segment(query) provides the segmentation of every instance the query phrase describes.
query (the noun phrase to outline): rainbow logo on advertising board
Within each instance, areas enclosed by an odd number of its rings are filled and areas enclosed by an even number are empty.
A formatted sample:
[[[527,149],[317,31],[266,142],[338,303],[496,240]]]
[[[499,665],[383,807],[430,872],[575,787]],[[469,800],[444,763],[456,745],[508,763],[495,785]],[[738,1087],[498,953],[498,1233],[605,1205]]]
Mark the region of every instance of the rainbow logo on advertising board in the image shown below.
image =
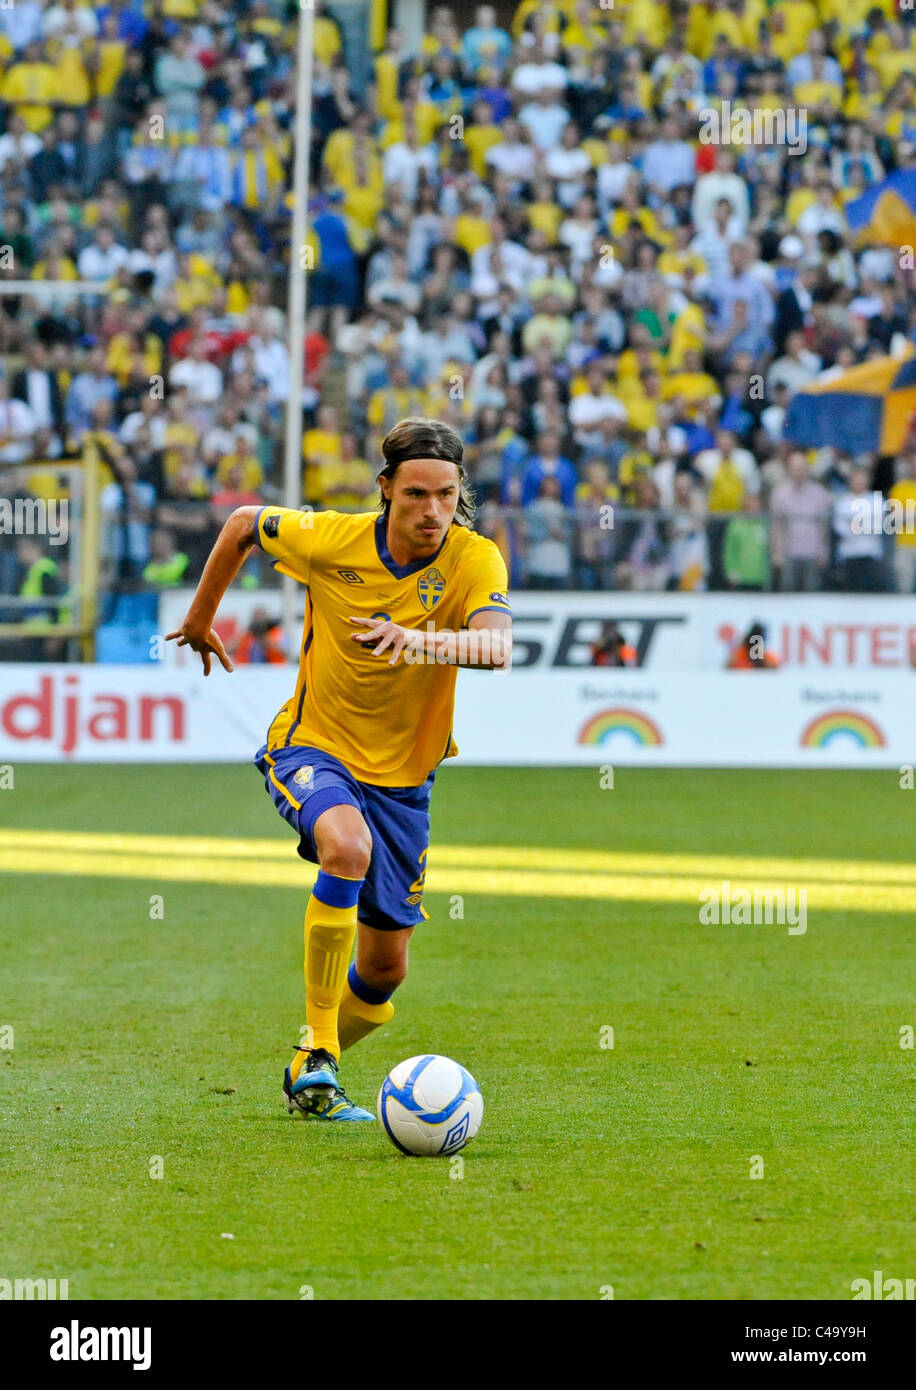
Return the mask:
[[[882,729],[870,718],[854,710],[834,709],[819,715],[808,724],[801,735],[800,745],[807,748],[827,748],[836,739],[851,739],[861,748],[886,747],[886,740]]]
[[[606,743],[617,734],[628,735],[637,746],[660,746],[664,741],[660,729],[652,720],[638,710],[621,707],[615,707],[600,711],[588,719],[579,732],[578,743],[588,745],[597,745]]]

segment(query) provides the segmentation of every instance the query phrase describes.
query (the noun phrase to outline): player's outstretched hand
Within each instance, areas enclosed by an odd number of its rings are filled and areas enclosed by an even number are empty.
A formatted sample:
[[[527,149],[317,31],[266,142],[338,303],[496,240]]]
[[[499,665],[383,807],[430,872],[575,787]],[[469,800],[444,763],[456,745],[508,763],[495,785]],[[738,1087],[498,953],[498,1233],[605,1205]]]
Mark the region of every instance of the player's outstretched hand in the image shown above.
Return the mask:
[[[179,647],[186,645],[201,656],[205,677],[211,673],[211,655],[215,655],[223,667],[228,672],[232,672],[234,667],[218,635],[212,629],[206,632],[197,629],[186,622],[182,627],[166,635],[166,641],[176,639]]]
[[[393,666],[397,664],[404,649],[411,643],[412,635],[411,630],[389,620],[361,618],[350,616],[348,620],[353,624],[368,627],[371,631],[351,634],[351,639],[362,644],[373,648],[373,656],[378,656],[391,647],[391,656],[388,664]]]

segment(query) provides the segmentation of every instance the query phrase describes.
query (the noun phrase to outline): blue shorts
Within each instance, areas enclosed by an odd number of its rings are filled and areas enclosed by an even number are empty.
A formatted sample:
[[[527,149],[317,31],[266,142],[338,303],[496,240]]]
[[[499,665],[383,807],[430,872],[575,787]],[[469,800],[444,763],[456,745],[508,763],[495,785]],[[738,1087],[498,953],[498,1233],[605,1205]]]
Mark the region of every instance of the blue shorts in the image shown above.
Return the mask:
[[[299,854],[308,861],[319,862],[312,831],[319,816],[331,807],[343,804],[355,806],[364,817],[372,838],[371,860],[358,902],[358,920],[383,931],[412,927],[429,916],[422,907],[430,826],[429,803],[435,775],[434,771],[422,786],[401,788],[380,787],[357,781],[342,763],[332,755],[312,747],[288,746],[269,753],[265,744],[256,755],[255,764],[265,778],[265,786],[281,815],[300,836]]]

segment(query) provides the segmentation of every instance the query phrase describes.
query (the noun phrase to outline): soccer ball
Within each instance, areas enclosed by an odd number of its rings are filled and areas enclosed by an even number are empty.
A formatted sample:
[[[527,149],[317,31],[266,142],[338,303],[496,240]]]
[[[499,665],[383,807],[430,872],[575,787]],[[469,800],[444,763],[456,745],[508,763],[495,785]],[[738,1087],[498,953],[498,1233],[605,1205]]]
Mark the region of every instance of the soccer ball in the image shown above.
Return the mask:
[[[429,1054],[406,1059],[391,1070],[380,1089],[377,1107],[379,1121],[396,1147],[405,1154],[427,1156],[452,1154],[466,1146],[479,1130],[483,1114],[483,1098],[475,1080],[464,1067],[444,1056]]]

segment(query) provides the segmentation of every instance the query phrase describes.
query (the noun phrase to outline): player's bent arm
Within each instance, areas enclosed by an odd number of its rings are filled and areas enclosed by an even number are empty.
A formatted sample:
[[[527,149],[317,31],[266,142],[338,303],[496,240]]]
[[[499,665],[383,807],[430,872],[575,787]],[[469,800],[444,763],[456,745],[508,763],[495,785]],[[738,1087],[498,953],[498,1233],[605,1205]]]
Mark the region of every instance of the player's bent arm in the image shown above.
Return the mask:
[[[421,639],[418,645],[423,653],[434,657],[438,663],[485,670],[508,670],[511,663],[512,639],[512,617],[507,613],[490,610],[472,616],[466,628],[456,631],[446,630],[441,632],[416,630],[412,637]]]
[[[374,657],[389,653],[388,665],[395,666],[403,656],[405,663],[428,662],[489,670],[508,670],[511,664],[512,638],[512,622],[510,614],[497,610],[488,610],[472,616],[467,628],[456,631],[449,629],[436,631],[431,622],[426,630],[407,628],[388,620],[359,618],[351,615],[348,620],[352,625],[370,630],[351,634],[352,640],[372,648]]]
[[[229,516],[208,558],[186,617],[181,627],[166,636],[166,640],[178,639],[178,647],[188,645],[201,656],[205,675],[210,674],[211,654],[215,655],[227,672],[234,669],[219,637],[211,628],[220,602],[257,539],[256,527],[260,506],[245,506],[237,509]]]

